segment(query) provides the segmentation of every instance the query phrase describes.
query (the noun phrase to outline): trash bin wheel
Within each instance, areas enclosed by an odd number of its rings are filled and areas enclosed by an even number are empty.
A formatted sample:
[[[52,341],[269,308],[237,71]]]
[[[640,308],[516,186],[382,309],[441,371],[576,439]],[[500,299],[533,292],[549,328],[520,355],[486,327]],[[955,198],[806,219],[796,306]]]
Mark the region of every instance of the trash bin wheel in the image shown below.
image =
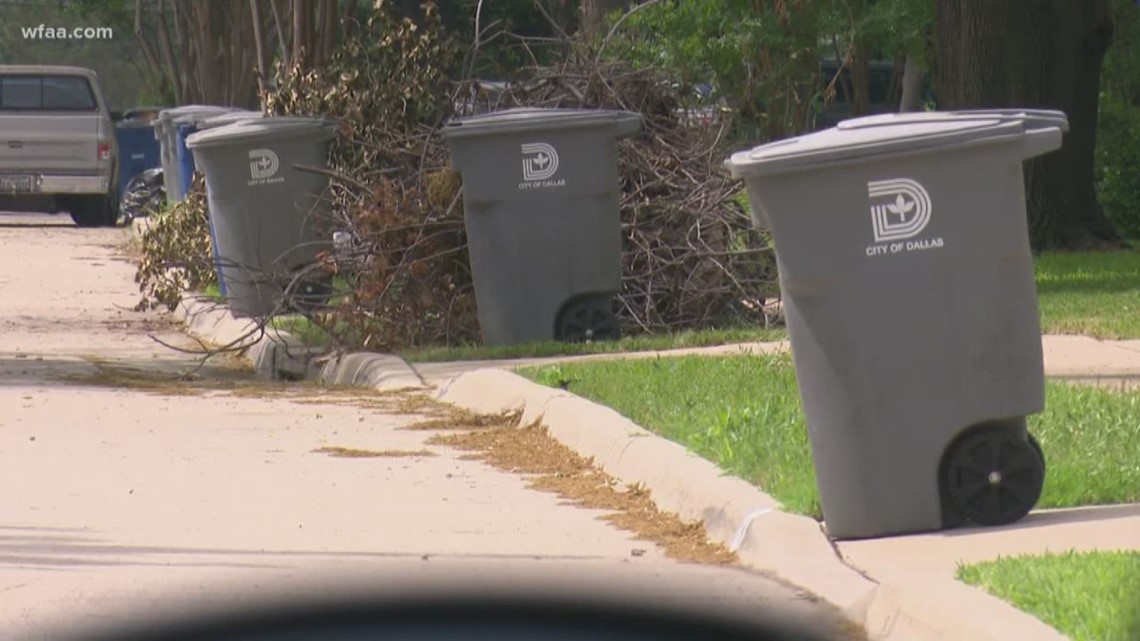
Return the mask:
[[[287,297],[289,305],[293,310],[304,313],[318,311],[327,307],[333,292],[332,277],[325,279],[304,279],[297,282],[290,290]]]
[[[612,300],[609,296],[599,297],[587,298],[568,304],[560,316],[557,326],[556,339],[565,342],[582,342],[608,340],[617,340],[620,336],[620,326],[613,308]]]
[[[1042,462],[1042,476],[1044,477],[1047,469],[1045,455],[1037,439],[1031,434],[1027,433],[1027,439],[1029,443],[1033,448]]]
[[[969,433],[952,444],[945,469],[943,481],[949,499],[962,516],[980,525],[987,526],[1006,525],[1021,519],[1033,508],[1040,496],[1044,481],[1044,462],[1033,442],[1003,427],[983,428]]]

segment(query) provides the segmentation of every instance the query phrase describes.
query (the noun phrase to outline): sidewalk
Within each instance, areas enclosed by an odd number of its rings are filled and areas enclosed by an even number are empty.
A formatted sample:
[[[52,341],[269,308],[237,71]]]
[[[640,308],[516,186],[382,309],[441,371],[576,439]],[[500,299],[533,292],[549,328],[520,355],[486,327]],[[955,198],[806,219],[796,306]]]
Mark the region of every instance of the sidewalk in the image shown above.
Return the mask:
[[[1005,527],[989,528],[970,527],[925,534],[838,543],[839,550],[846,560],[861,570],[874,574],[893,574],[906,573],[954,576],[958,562],[970,564],[992,560],[998,557],[1068,551],[1119,550],[1140,550],[1140,504],[1099,506],[1035,511],[1017,523]]]
[[[1071,335],[1046,335],[1042,337],[1046,375],[1050,378],[1128,389],[1140,388],[1140,340],[1103,341],[1088,337]],[[714,356],[769,353],[789,349],[788,341],[737,344],[661,351],[631,352],[513,359],[442,362],[409,363],[413,370],[429,385],[436,385],[464,373],[488,368],[505,369],[570,362],[697,355]]]

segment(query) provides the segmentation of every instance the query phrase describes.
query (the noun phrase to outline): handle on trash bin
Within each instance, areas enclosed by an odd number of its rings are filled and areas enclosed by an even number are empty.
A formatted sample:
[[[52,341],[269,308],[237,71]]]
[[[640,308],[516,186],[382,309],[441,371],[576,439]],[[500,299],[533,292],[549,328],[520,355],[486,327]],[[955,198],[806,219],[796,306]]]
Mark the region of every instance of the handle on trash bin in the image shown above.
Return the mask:
[[[1062,146],[1063,134],[1060,128],[1056,127],[1027,130],[1024,134],[1021,149],[1021,159],[1026,160],[1057,150]]]

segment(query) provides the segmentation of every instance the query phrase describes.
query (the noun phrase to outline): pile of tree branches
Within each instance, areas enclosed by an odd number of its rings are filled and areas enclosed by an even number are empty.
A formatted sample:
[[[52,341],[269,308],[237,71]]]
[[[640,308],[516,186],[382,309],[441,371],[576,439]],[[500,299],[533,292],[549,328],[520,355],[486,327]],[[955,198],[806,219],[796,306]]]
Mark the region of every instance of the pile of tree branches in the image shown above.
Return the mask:
[[[631,69],[625,63],[599,60],[592,48],[576,46],[561,64],[528,70],[506,85],[489,106],[500,109],[522,107],[610,109],[639,113],[643,119],[642,133],[619,141],[620,203],[623,243],[623,275],[620,316],[627,331],[642,332],[704,328],[768,322],[761,311],[765,297],[776,293],[774,256],[737,197],[742,187],[722,167],[728,151],[726,139],[731,123],[722,117],[695,123],[689,110],[689,92],[656,69]]]
[[[741,187],[724,172],[726,122],[699,126],[686,121],[685,92],[661,72],[600,60],[593,51],[579,45],[567,46],[565,59],[557,65],[524,69],[502,83],[450,82],[444,72],[456,51],[436,29],[380,15],[330,61],[330,68],[320,74],[282,72],[268,101],[270,113],[322,113],[340,120],[341,136],[333,147],[332,228],[346,243],[327,255],[327,261],[351,286],[330,312],[315,315],[313,320],[352,345],[388,349],[429,344],[455,344],[479,340],[471,273],[468,266],[460,180],[453,170],[439,130],[449,118],[515,107],[617,109],[643,115],[643,131],[619,142],[624,273],[618,313],[627,332],[638,333],[768,322],[760,306],[776,289],[773,257],[745,209],[734,199]]]
[[[561,63],[521,70],[502,83],[448,80],[458,61],[458,48],[448,41],[432,12],[418,24],[380,13],[337,52],[321,73],[282,68],[266,102],[270,114],[324,114],[340,121],[340,136],[333,146],[330,232],[343,241],[324,260],[350,287],[334,306],[311,319],[347,344],[378,349],[478,341],[472,276],[468,265],[460,178],[452,169],[440,128],[450,118],[516,107],[614,109],[642,114],[643,131],[619,142],[624,277],[619,295],[621,320],[627,332],[636,333],[767,323],[761,304],[776,290],[773,256],[745,210],[735,199],[741,188],[721,166],[728,152],[725,136],[730,123],[693,124],[685,111],[687,92],[661,72],[604,60],[591,48],[568,42]]]
[[[279,69],[274,89],[266,98],[269,114],[329,115],[339,122],[339,135],[332,147],[330,163],[334,173],[329,195],[333,217],[326,226],[329,235],[345,239],[325,256],[327,266],[348,283],[348,290],[328,312],[313,314],[311,320],[348,345],[385,350],[424,344],[471,342],[478,338],[471,279],[466,267],[465,238],[457,177],[449,170],[449,159],[437,132],[452,110],[449,74],[457,55],[457,46],[446,37],[434,9],[427,4],[424,19],[419,25],[391,10],[378,12],[335,53],[324,70],[304,72],[298,67]]]

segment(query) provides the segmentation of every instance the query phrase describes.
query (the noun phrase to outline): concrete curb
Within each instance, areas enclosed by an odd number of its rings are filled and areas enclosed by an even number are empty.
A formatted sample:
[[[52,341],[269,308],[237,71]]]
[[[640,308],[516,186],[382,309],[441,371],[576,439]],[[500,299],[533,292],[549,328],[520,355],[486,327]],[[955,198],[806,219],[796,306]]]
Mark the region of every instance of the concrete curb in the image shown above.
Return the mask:
[[[839,608],[850,620],[863,626],[871,640],[889,641],[921,639],[953,639],[1002,640],[1016,638],[1059,640],[1065,637],[1037,619],[980,590],[949,578],[935,578],[928,575],[869,577],[842,560],[815,520],[780,511],[776,501],[743,480],[725,475],[712,464],[675,443],[656,436],[610,409],[563,391],[544,387],[505,370],[489,369],[462,374],[438,389],[436,399],[481,413],[521,408],[524,425],[540,419],[554,437],[626,484],[639,484],[650,490],[657,505],[686,519],[701,519],[711,538],[735,549],[744,564],[792,583]]]
[[[269,326],[259,332],[257,321],[236,318],[223,306],[215,301],[199,297],[188,297],[182,299],[174,313],[175,318],[183,323],[188,333],[213,347],[226,347],[239,348],[239,352],[251,361],[258,376],[264,380],[299,380],[316,378],[315,363],[325,351],[306,346],[300,340],[285,332]]]
[[[309,347],[287,332],[268,326],[263,331],[258,331],[258,322],[251,319],[240,319],[234,316],[225,305],[202,296],[183,296],[173,314],[174,318],[185,326],[188,333],[213,347],[229,347],[240,348],[240,353],[252,361],[257,377],[267,380],[296,380],[317,378],[319,358],[325,350]],[[150,227],[147,218],[132,219],[130,231],[137,240]]]
[[[839,608],[849,620],[863,627],[872,641],[909,641],[915,639],[974,639],[979,641],[1030,638],[1046,641],[1066,639],[1051,627],[980,590],[949,578],[913,577],[870,577],[845,563],[814,520],[781,511],[777,502],[745,481],[724,474],[711,463],[691,453],[682,446],[652,434],[611,409],[563,391],[541,386],[504,369],[488,368],[462,374],[439,387],[436,399],[477,412],[489,413],[522,408],[524,424],[540,419],[554,437],[625,484],[638,484],[650,490],[658,506],[690,520],[702,520],[711,538],[735,550],[745,565],[776,576]],[[411,366],[398,356],[369,353],[353,353],[306,360],[304,376],[328,385],[363,386],[381,390],[429,388]],[[232,342],[249,331],[249,321],[238,320],[214,303],[187,298],[177,313],[193,334],[212,342]],[[262,377],[282,378],[282,368],[296,373],[297,367],[282,367],[281,356],[286,350],[278,338],[267,336],[249,345],[247,353]]]
[[[426,387],[424,382],[411,366],[398,356],[363,352],[332,356],[324,364],[316,378],[320,382],[327,385],[344,386],[362,386],[384,391],[404,389],[421,389]]]
[[[867,605],[876,585],[842,563],[814,520],[781,512],[776,501],[741,479],[724,475],[714,464],[687,451],[683,446],[655,435],[612,410],[563,391],[541,386],[506,370],[488,369],[462,375],[438,391],[436,399],[478,412],[489,413],[510,409],[522,409],[524,425],[540,419],[554,437],[624,483],[639,484],[650,490],[658,506],[689,520],[702,520],[712,539],[733,547],[749,565],[770,572],[825,599],[858,618]]]
[[[730,546],[748,567],[771,574],[839,608],[848,619],[864,628],[872,641],[910,641],[914,639],[975,639],[979,641],[1030,638],[1046,641],[1066,638],[1036,619],[979,590],[950,579],[933,579],[929,575],[904,578],[871,577],[845,563],[814,520],[780,511],[777,501],[743,480],[723,474],[714,464],[687,451],[683,446],[654,435],[613,410],[564,391],[540,385],[504,369],[489,368],[461,374],[441,385],[434,395],[438,400],[484,414],[521,408],[524,425],[540,419],[554,437],[625,484],[638,484],[650,490],[657,505],[686,519],[702,521],[711,539]],[[371,353],[353,353],[306,360],[305,376],[327,385],[365,386],[381,390],[429,388],[413,367],[397,356]],[[230,344],[248,333],[255,324],[235,318],[215,302],[187,297],[175,313],[193,335],[211,343]],[[260,376],[280,378],[281,334],[248,341],[247,356],[254,361]]]

